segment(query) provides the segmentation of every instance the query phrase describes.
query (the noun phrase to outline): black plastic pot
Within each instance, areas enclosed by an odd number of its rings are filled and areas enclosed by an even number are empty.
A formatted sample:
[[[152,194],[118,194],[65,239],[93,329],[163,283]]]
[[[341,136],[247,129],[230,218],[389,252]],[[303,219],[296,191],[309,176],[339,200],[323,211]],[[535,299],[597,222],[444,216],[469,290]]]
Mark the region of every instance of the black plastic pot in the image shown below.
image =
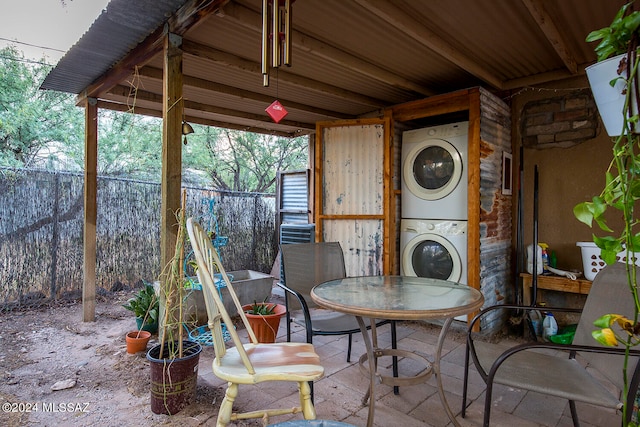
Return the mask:
[[[183,358],[169,358],[168,346],[166,343],[162,357],[160,353],[160,343],[150,349],[147,354],[151,369],[151,409],[153,413],[173,415],[179,412],[190,404],[195,396],[197,382],[199,357],[202,347],[199,343],[185,340],[183,344]]]

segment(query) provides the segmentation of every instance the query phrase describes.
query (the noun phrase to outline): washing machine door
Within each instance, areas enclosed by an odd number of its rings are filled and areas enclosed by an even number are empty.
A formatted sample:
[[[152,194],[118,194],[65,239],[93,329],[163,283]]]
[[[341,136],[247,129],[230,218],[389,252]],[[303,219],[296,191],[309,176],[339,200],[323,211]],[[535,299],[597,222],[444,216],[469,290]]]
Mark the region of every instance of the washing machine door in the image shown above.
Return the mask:
[[[457,187],[463,174],[463,160],[458,150],[449,142],[439,139],[429,139],[413,147],[407,154],[403,168],[404,181],[411,192],[416,196],[426,200],[436,200],[446,197]]]
[[[459,282],[461,278],[462,267],[460,255],[453,244],[443,236],[435,234],[420,234],[411,239],[406,245],[402,255],[403,271],[405,275],[432,278]]]

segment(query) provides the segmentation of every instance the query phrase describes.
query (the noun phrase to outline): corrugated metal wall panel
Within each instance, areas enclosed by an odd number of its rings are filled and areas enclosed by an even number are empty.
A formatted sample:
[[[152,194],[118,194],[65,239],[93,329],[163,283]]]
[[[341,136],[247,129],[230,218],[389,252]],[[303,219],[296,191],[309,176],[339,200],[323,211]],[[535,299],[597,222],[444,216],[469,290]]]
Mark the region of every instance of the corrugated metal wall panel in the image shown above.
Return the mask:
[[[383,267],[383,237],[384,233],[383,220],[324,220],[323,227],[324,241],[339,241],[343,249],[345,260],[345,265],[347,276],[357,276],[380,275],[384,274]]]
[[[383,185],[384,167],[383,163],[384,129],[383,125],[332,127],[324,129],[323,184],[323,214],[328,215],[378,215],[383,214],[384,189]]]
[[[321,223],[319,227],[324,241],[338,241],[342,244],[345,255],[345,267],[349,275],[375,275],[384,274],[385,222],[385,204],[389,203],[385,194],[384,172],[386,151],[385,128],[384,122],[375,120],[367,122],[349,123],[321,128],[321,168],[322,174]],[[358,216],[369,216],[362,219]]]
[[[306,216],[304,222],[308,222],[306,218],[308,211],[308,195],[309,191],[306,172],[283,174],[282,181],[282,203],[281,210],[289,212],[298,211]]]
[[[511,121],[509,108],[504,102],[485,90],[480,90],[481,109],[480,150],[480,278],[481,290],[485,298],[485,306],[515,301],[513,293],[514,289],[511,258],[512,254],[512,222],[512,195],[502,195],[502,160],[503,152],[511,153]],[[481,326],[482,330],[495,330],[505,325],[507,312],[494,311],[495,314],[487,316]]]

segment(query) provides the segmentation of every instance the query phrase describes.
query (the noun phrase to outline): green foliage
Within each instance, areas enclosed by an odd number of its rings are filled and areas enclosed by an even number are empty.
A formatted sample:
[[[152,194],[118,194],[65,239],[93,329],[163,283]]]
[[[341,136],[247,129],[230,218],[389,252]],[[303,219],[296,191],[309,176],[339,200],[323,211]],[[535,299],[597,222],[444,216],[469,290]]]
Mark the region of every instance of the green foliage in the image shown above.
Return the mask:
[[[162,135],[162,123],[161,119],[127,113],[110,111],[102,109],[99,112],[99,121],[98,166],[100,174],[155,181],[159,181],[161,173]],[[78,147],[81,155],[85,147]],[[83,155],[73,157],[83,159]]]
[[[74,95],[51,91],[41,91],[39,87],[52,66],[26,63],[14,46],[0,50],[0,166],[17,167],[43,167],[49,169],[84,170],[84,110],[76,106]],[[208,186],[223,190],[246,192],[274,192],[277,170],[299,170],[307,167],[307,137],[288,138],[195,125],[195,133],[189,136],[189,143],[183,146],[183,181],[188,184]],[[162,167],[162,119],[100,109],[98,125],[98,172],[103,175],[159,181]]]
[[[616,56],[627,52],[630,43],[635,33],[637,33],[640,26],[640,12],[636,11],[628,13],[628,10],[635,1],[631,1],[623,6],[618,12],[609,26],[593,31],[586,37],[587,42],[601,41],[594,50],[597,54],[598,62],[611,57]]]
[[[154,288],[151,284],[145,283],[144,288],[139,291],[135,296],[129,299],[126,304],[121,305],[126,309],[132,311],[136,317],[145,319],[145,324],[152,324],[158,321],[159,303]]]
[[[255,315],[271,315],[275,313],[276,304],[270,304],[266,302],[267,298],[261,303],[254,302],[244,313]]]
[[[602,40],[595,49],[599,61],[626,52],[626,63],[620,66],[627,66],[627,73],[623,73],[619,70],[620,77],[613,80],[612,84],[621,80],[625,82],[625,105],[621,113],[623,117],[623,126],[621,134],[613,142],[613,159],[605,175],[605,186],[600,195],[595,197],[591,201],[578,204],[574,209],[574,214],[578,220],[592,227],[594,220],[602,232],[611,234],[601,237],[593,235],[594,242],[601,250],[601,257],[608,265],[617,262],[617,252],[626,251],[627,278],[630,293],[629,297],[633,299],[635,309],[631,319],[617,314],[608,313],[596,320],[594,324],[598,329],[592,332],[594,339],[604,345],[611,346],[624,345],[626,351],[622,370],[625,374],[624,379],[623,396],[627,395],[629,385],[626,374],[631,348],[640,343],[640,302],[637,277],[633,254],[640,251],[640,233],[635,232],[638,224],[634,214],[636,202],[640,199],[640,134],[634,132],[638,124],[638,115],[633,113],[632,100],[638,101],[634,88],[638,88],[640,81],[638,74],[638,68],[640,61],[637,50],[639,40],[640,12],[629,12],[633,1],[626,4],[619,10],[610,26],[590,33],[587,37],[587,41]],[[624,222],[623,230],[616,232],[607,225],[605,215],[609,209],[618,211]],[[623,421],[627,418],[628,411],[633,410],[624,403],[623,410]]]
[[[189,137],[189,143],[184,149],[183,160],[185,167],[204,171],[214,187],[222,190],[252,192],[275,192],[276,171],[281,170],[298,170],[307,168],[307,149],[308,137],[289,138],[194,125],[195,133]]]
[[[36,63],[27,63],[14,47],[7,47],[0,50],[0,166],[17,167],[46,167],[56,162],[65,161],[64,146],[81,144],[83,140],[83,120],[82,111],[74,106],[73,95],[50,91],[43,91],[38,88],[52,66]]]

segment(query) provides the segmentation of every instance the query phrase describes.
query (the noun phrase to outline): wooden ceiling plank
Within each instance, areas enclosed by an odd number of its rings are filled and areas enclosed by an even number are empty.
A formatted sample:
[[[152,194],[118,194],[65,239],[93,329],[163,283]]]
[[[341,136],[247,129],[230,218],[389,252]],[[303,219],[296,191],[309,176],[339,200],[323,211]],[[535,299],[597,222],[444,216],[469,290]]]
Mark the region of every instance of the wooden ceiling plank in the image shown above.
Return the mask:
[[[578,73],[578,66],[576,61],[569,48],[567,43],[549,14],[546,10],[541,0],[521,0],[526,7],[541,30],[560,58],[561,58],[569,72],[574,75]]]
[[[502,89],[503,82],[495,74],[484,68],[463,54],[436,34],[419,23],[410,16],[405,13],[392,3],[386,0],[353,0],[366,10],[374,14],[389,24],[458,66],[464,70],[489,84],[495,88]]]
[[[273,96],[266,95],[208,80],[194,77],[184,76],[183,83],[186,87],[191,87],[251,100],[259,102],[264,102],[267,106],[273,102]],[[281,103],[285,105],[289,111],[294,109],[337,119],[346,119],[355,118],[351,115],[330,110],[319,108],[285,99],[280,99]],[[162,69],[146,66],[139,70],[139,75],[145,77],[157,80],[162,80]]]
[[[426,87],[387,70],[380,66],[361,59],[333,45],[328,44],[295,29],[292,33],[292,43],[296,48],[312,54],[317,57],[337,65],[343,66],[363,75],[405,91],[410,91],[420,95],[429,96],[436,94],[435,90]],[[237,3],[230,3],[224,7],[222,17],[257,33],[262,34],[262,16],[250,9]]]
[[[304,89],[339,97],[346,100],[357,103],[378,108],[388,106],[387,102],[355,92],[287,72],[281,69],[278,73],[278,80],[281,82],[286,82],[300,87]],[[192,41],[185,39],[183,42],[183,49],[185,54],[189,54],[221,64],[229,67],[248,72],[253,73],[257,76],[261,76],[261,65],[257,62],[251,61],[223,51]]]

